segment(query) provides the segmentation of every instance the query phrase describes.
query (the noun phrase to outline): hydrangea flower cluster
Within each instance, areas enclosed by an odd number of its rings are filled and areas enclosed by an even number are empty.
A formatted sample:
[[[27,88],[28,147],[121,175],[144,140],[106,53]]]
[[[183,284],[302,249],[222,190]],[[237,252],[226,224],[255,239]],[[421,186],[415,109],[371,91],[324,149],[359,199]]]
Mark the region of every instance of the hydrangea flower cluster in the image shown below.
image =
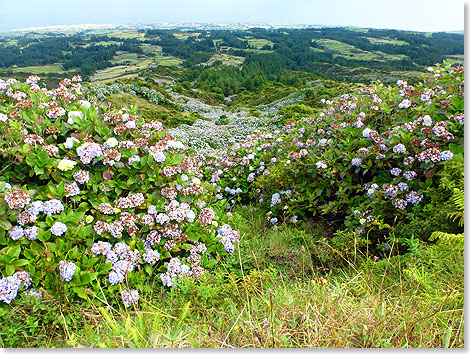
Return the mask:
[[[17,296],[17,291],[21,288],[22,284],[24,288],[28,288],[31,284],[31,278],[29,273],[22,271],[14,273],[12,276],[5,277],[0,279],[0,300],[8,304]]]
[[[85,142],[76,149],[78,155],[79,155],[80,159],[84,164],[88,164],[95,158],[102,156],[103,154],[101,147],[99,144],[92,142]]]
[[[67,226],[61,222],[55,222],[53,226],[51,228],[51,233],[56,236],[62,236],[66,231],[67,233]]]
[[[60,273],[60,278],[61,276],[62,281],[70,281],[75,273],[77,266],[72,262],[68,262],[64,260],[61,260],[58,265]]]
[[[122,299],[125,306],[125,307],[129,307],[133,304],[136,304],[138,301],[140,297],[139,293],[137,289],[131,290],[124,289],[121,293]]]

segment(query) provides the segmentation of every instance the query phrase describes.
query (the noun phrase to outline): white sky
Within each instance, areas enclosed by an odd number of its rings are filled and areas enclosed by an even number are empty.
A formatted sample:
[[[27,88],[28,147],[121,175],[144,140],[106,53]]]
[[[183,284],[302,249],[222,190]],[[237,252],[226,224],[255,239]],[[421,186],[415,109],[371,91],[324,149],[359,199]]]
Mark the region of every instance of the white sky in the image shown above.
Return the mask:
[[[88,23],[126,24],[130,23],[175,22],[209,22],[213,23],[230,22],[269,22],[291,24],[313,24],[337,26],[350,26],[397,29],[420,31],[451,31],[464,29],[464,3],[468,7],[468,0],[288,0],[20,0],[0,0],[0,30],[6,30],[40,26]]]

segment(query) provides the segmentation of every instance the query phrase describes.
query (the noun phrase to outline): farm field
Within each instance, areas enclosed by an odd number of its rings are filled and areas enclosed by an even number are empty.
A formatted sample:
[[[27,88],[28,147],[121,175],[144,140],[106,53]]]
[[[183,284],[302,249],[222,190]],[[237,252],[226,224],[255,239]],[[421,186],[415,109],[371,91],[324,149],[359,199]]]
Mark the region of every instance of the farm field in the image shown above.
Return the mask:
[[[31,74],[52,74],[50,73],[59,74],[65,74],[66,72],[62,67],[60,63],[56,63],[56,64],[45,65],[41,66],[35,66],[19,67],[13,68],[11,69],[15,72]]]
[[[328,39],[319,39],[318,43],[334,53],[336,55],[343,57],[348,57],[353,59],[362,60],[393,60],[402,59],[402,57],[395,55],[391,55],[383,53],[375,53],[361,50],[353,46],[339,41]],[[384,43],[382,42],[376,42],[379,43]]]
[[[243,38],[247,40],[249,45],[257,47],[257,49],[260,49],[266,45],[268,45],[272,47],[274,43],[266,39],[256,39],[247,37]]]
[[[245,58],[221,53],[222,54],[216,54],[211,57],[208,61],[203,64],[206,65],[210,65],[216,61],[219,60],[225,65],[238,65],[242,64]]]

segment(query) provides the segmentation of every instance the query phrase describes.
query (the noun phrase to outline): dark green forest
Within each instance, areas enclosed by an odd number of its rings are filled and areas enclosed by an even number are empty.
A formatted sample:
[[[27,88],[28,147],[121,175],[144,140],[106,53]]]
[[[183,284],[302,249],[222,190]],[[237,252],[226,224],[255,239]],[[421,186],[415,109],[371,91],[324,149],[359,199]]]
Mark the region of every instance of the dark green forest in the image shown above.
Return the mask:
[[[88,80],[96,71],[115,65],[111,61],[118,51],[144,55],[142,45],[160,45],[164,55],[184,59],[182,65],[185,69],[179,80],[186,86],[193,84],[197,87],[226,97],[245,90],[255,92],[264,86],[266,82],[280,83],[298,87],[305,84],[306,78],[291,74],[291,72],[304,72],[326,79],[369,83],[370,79],[366,77],[350,75],[350,71],[379,71],[384,72],[403,71],[424,72],[426,67],[441,62],[450,56],[464,54],[463,35],[444,33],[423,33],[394,30],[363,29],[357,30],[344,28],[272,29],[253,28],[245,31],[229,30],[217,30],[193,32],[177,30],[138,30],[144,37],[138,38],[116,38],[111,35],[97,35],[84,32],[73,35],[50,34],[37,36],[29,34],[17,38],[17,45],[11,45],[8,38],[0,39],[0,68],[24,67],[60,63],[65,71],[73,70]],[[244,60],[242,65],[224,65],[219,59],[206,66],[210,58],[218,53],[240,57]],[[339,43],[339,50],[332,50],[326,43]],[[265,45],[255,46],[252,41],[265,41]]]

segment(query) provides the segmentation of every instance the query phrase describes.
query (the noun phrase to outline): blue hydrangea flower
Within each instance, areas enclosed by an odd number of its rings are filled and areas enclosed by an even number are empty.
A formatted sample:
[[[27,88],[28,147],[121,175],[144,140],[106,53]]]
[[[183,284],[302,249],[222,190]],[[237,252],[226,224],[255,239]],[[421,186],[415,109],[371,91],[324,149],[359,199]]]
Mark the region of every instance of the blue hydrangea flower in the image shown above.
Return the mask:
[[[402,170],[398,168],[392,168],[390,171],[390,173],[394,176],[399,176],[401,174]]]
[[[393,152],[396,153],[405,153],[406,151],[406,147],[402,144],[398,144],[393,147]]]
[[[8,304],[17,296],[17,292],[21,286],[21,280],[13,276],[8,276],[10,277],[2,278],[0,280],[0,301],[6,302]]]
[[[77,266],[72,262],[68,262],[62,259],[59,263],[60,276],[63,281],[67,281],[67,282],[71,280],[76,270]]]
[[[362,159],[358,157],[356,158],[354,158],[351,162],[352,165],[356,167],[360,166],[362,163]]]
[[[442,161],[449,160],[453,157],[453,154],[450,150],[446,150],[441,152],[440,157]]]
[[[8,232],[9,236],[15,241],[19,240],[20,238],[24,236],[24,231],[22,227],[20,226],[16,226],[9,230]]]
[[[114,285],[124,280],[125,279],[125,275],[124,274],[120,272],[112,271],[111,273],[110,271],[109,278],[110,284]]]
[[[122,299],[126,307],[130,307],[133,304],[137,303],[139,299],[139,293],[137,289],[133,289],[135,290],[123,290],[121,293]]]
[[[53,226],[51,228],[51,233],[56,236],[60,236],[66,232],[67,230],[67,226],[64,224],[60,222],[55,222]]]

